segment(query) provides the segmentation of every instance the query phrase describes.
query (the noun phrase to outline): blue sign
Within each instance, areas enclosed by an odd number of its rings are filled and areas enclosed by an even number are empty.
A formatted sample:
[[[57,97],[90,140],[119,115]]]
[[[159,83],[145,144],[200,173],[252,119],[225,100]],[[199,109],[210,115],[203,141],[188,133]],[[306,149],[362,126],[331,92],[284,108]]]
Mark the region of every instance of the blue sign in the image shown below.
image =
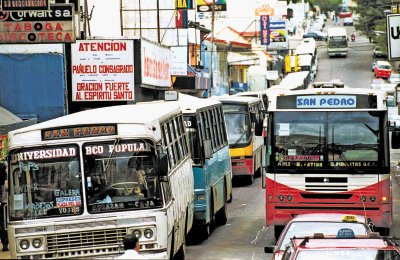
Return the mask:
[[[336,95],[335,96],[329,95],[325,95],[323,96],[301,96],[297,97],[296,107],[299,108],[356,108],[356,96],[352,96]]]

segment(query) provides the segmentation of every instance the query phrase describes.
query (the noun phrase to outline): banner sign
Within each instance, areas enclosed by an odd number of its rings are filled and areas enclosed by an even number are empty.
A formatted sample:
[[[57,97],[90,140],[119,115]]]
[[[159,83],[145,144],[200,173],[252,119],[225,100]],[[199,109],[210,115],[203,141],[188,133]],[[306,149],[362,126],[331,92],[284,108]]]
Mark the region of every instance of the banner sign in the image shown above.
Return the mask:
[[[297,97],[297,108],[356,108],[356,103],[357,105],[356,99],[357,101],[356,96],[355,96],[334,95],[336,96],[302,96]]]
[[[197,11],[200,12],[212,12],[213,1],[214,2],[215,2],[214,6],[214,10],[215,12],[222,11],[227,11],[226,4],[226,0],[197,0]]]
[[[76,41],[74,22],[74,10],[73,5],[69,4],[70,5],[53,5],[49,11],[34,11],[4,12],[0,12],[0,43],[5,43],[9,44],[16,43],[71,43]]]
[[[141,60],[142,68],[141,70],[142,84],[145,84],[153,86],[164,87],[168,88],[171,84],[170,63],[171,65],[171,52],[170,48],[164,47],[159,45],[142,39],[141,42]]]
[[[268,28],[269,20],[269,15],[261,15],[260,18],[260,37],[261,45],[269,45],[269,39],[270,41]]]
[[[72,101],[130,101],[134,100],[134,57],[133,40],[89,40],[85,41],[79,41],[71,45],[71,63],[72,85]]]
[[[50,6],[50,0],[0,0],[0,2],[1,6],[0,11],[22,11],[41,10],[49,10]]]
[[[186,10],[177,10],[175,14],[175,22],[176,26],[174,27],[181,29],[187,29],[188,27],[188,11]]]

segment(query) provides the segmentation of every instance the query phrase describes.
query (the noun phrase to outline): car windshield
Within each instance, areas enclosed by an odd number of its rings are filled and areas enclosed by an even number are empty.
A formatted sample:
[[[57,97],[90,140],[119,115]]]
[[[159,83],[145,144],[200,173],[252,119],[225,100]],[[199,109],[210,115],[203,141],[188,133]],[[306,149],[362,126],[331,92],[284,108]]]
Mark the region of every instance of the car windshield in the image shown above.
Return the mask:
[[[285,250],[286,246],[294,236],[298,237],[302,237],[311,236],[315,233],[322,233],[325,235],[337,235],[338,231],[343,228],[349,228],[353,231],[355,235],[366,235],[368,231],[366,226],[361,223],[337,222],[317,222],[311,221],[313,222],[292,222],[288,228],[284,236],[280,245],[278,245],[280,250]]]
[[[113,142],[95,143],[87,143],[83,146],[83,150],[85,183],[88,206],[89,213],[98,213],[136,209],[145,209],[158,207],[162,206],[162,199],[159,182],[156,171],[156,163],[155,152],[149,141],[145,140],[129,140],[119,141],[118,139]]]
[[[19,149],[10,151],[9,163],[10,175],[9,185],[10,207],[10,220],[21,220],[63,216],[74,215],[83,213],[81,174],[78,147],[73,145],[64,145],[41,148]]]
[[[381,69],[389,70],[392,68],[388,65],[379,65],[378,68]]]
[[[351,249],[352,248],[346,249],[340,249],[334,248],[336,249],[323,249],[307,250],[303,250],[299,251],[295,259],[300,260],[321,259],[321,256],[325,256],[322,258],[325,260],[344,260],[342,259],[351,260],[357,260],[361,259],[366,260],[387,259],[396,260],[400,260],[400,254],[395,250],[389,250],[367,249],[363,248]]]

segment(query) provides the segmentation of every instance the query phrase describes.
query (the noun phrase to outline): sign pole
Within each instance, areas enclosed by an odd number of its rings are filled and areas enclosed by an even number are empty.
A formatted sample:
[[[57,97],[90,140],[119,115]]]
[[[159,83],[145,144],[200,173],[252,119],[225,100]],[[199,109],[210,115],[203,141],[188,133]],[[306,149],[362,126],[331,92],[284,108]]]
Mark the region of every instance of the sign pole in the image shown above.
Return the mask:
[[[210,58],[211,56],[210,69],[210,87],[208,92],[208,97],[211,97],[211,91],[213,87],[213,64],[214,46],[214,31],[215,13],[215,1],[217,0],[213,0],[212,6],[211,25],[211,53]]]

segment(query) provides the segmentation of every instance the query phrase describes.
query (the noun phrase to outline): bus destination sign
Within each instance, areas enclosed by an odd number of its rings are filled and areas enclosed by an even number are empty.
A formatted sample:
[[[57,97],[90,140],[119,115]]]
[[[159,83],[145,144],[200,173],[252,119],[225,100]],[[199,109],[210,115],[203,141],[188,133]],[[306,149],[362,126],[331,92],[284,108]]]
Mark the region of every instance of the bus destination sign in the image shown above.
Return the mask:
[[[93,137],[102,136],[117,135],[117,125],[92,125],[90,126],[80,126],[72,127],[58,128],[48,129],[42,130],[42,141],[74,138]]]
[[[348,96],[338,95],[334,96],[330,95],[325,95],[327,96],[298,96],[297,99],[297,108],[355,108],[356,106],[356,97],[354,96]]]
[[[369,109],[373,108],[376,109],[377,105],[377,97],[374,95],[363,95],[359,94],[347,95],[318,95],[295,95],[277,96],[277,109]]]

